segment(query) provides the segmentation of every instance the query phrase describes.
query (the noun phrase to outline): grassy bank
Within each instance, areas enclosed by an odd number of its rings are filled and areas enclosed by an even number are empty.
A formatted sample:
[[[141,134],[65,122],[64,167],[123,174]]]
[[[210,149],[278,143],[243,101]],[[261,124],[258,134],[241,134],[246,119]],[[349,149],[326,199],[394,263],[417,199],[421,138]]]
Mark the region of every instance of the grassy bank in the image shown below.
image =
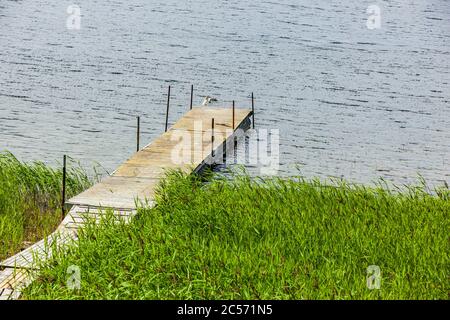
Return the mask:
[[[41,239],[56,228],[61,221],[61,192],[62,170],[50,168],[42,163],[36,162],[28,164],[19,161],[11,153],[3,152],[0,155],[0,260],[12,255],[29,245]],[[85,189],[90,183],[88,178],[84,172],[71,166],[67,176],[67,195],[71,196]]]
[[[25,298],[34,299],[283,299],[447,299],[449,286],[449,223],[450,201],[448,189],[434,196],[425,193],[422,188],[411,188],[401,193],[394,193],[382,188],[369,188],[341,183],[337,186],[331,187],[317,181],[284,180],[251,181],[246,177],[238,177],[231,181],[216,180],[204,186],[198,178],[175,174],[162,184],[159,191],[157,208],[143,209],[130,225],[114,224],[106,219],[100,227],[89,226],[81,237],[79,247],[71,249],[67,255],[57,256],[50,267],[43,270],[42,276],[25,292]],[[378,265],[381,271],[381,289],[369,290],[366,283],[366,270],[369,265]],[[72,264],[81,268],[81,289],[73,291],[66,287],[67,269]]]

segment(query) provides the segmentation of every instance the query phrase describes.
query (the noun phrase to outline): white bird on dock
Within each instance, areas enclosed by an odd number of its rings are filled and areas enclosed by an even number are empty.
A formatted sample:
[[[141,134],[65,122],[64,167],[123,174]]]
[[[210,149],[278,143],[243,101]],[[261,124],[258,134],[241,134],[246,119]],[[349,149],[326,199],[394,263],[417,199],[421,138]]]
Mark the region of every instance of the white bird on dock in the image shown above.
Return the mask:
[[[210,103],[212,102],[216,102],[217,100],[218,99],[208,96],[206,96],[206,98],[205,96],[201,105],[202,106],[206,106]]]

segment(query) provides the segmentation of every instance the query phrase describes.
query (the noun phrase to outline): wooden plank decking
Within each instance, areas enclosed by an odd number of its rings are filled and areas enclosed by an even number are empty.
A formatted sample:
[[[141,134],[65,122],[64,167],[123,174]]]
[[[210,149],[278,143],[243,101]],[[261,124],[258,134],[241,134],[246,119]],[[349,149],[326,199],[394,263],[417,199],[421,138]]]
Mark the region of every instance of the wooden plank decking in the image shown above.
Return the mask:
[[[195,107],[188,112],[168,130],[121,165],[110,175],[97,184],[68,201],[72,208],[56,231],[45,239],[40,241],[23,251],[5,260],[0,263],[0,300],[19,298],[21,291],[29,285],[37,275],[38,267],[35,262],[37,258],[41,262],[50,259],[55,246],[63,249],[69,244],[77,240],[78,231],[82,228],[88,220],[99,221],[105,212],[102,208],[111,208],[116,218],[128,222],[136,213],[137,207],[141,205],[150,206],[154,205],[155,188],[163,177],[167,169],[180,169],[188,173],[197,172],[207,163],[212,161],[211,151],[221,149],[224,143],[231,141],[236,134],[236,129],[241,128],[245,130],[249,124],[251,111],[246,109],[235,109],[233,129],[233,116],[231,108],[217,108]],[[188,157],[178,157],[175,151],[180,149],[189,150]],[[215,122],[214,133],[214,144],[211,138],[211,124],[213,117]]]

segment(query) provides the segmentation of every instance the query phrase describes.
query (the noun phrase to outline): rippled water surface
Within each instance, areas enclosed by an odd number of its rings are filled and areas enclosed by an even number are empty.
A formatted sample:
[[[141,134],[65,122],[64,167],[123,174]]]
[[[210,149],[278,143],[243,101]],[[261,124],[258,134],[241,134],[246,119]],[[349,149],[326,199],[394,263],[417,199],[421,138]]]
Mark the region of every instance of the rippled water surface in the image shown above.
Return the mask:
[[[31,0],[16,1],[0,0],[0,149],[8,149],[24,160],[40,160],[54,164],[66,153],[88,164],[97,161],[110,171],[131,155],[135,146],[135,115],[142,115],[143,141],[149,142],[164,130],[166,86],[173,85],[170,119],[172,123],[188,109],[190,84],[196,84],[195,99],[198,104],[204,94],[213,96],[226,106],[235,98],[239,107],[249,107],[249,93],[255,91],[257,128],[280,128],[280,175],[298,174],[297,165],[306,176],[342,176],[354,181],[369,182],[381,176],[398,183],[415,181],[419,173],[434,185],[450,180],[450,2],[445,0],[396,0],[375,2],[381,7],[381,29],[368,30],[366,8],[373,2],[356,0],[324,1],[207,1],[89,0],[67,1]],[[73,4],[81,6],[81,30],[66,29],[67,7]]]

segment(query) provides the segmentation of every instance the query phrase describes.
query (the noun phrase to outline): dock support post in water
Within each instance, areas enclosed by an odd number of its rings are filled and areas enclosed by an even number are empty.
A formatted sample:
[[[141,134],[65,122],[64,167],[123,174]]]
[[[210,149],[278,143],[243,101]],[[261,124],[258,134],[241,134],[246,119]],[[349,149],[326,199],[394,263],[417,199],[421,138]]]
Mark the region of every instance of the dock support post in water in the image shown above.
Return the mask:
[[[169,85],[168,89],[167,104],[166,116],[165,127],[165,132],[167,132],[168,128],[168,117],[170,101],[171,86]]]
[[[61,209],[62,219],[64,219],[65,215],[65,207],[66,189],[66,155],[63,155],[63,162],[62,181],[62,192]]]
[[[136,151],[138,152],[140,149],[140,116],[137,116],[137,125],[136,142]]]

